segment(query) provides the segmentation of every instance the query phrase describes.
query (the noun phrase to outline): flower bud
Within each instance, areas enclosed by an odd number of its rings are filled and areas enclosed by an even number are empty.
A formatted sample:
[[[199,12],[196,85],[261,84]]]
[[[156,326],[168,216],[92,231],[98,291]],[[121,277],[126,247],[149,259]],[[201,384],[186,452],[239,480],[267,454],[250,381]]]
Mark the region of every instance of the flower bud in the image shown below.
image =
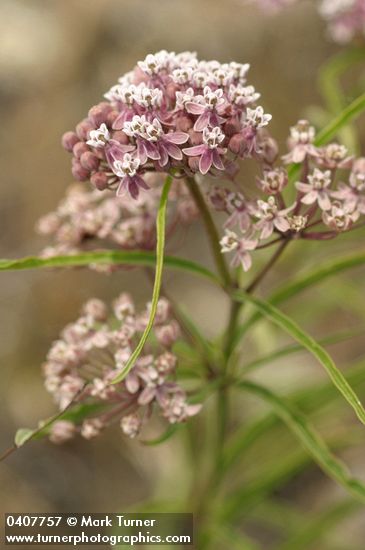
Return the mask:
[[[74,145],[72,151],[74,155],[77,159],[80,159],[81,155],[86,152],[89,152],[90,150],[88,146],[85,142],[79,141]]]
[[[193,123],[191,119],[187,116],[183,115],[176,119],[176,127],[177,131],[187,132],[193,127]]]
[[[79,141],[79,139],[75,132],[69,131],[63,134],[61,143],[65,150],[72,152],[73,148]]]
[[[80,162],[81,166],[87,170],[92,171],[94,171],[98,169],[100,160],[91,152],[89,151],[83,153],[80,158]]]
[[[76,133],[80,140],[87,140],[88,138],[89,131],[95,129],[95,125],[88,119],[83,119],[76,127]]]
[[[91,175],[90,180],[91,184],[95,186],[99,191],[105,190],[108,186],[108,180],[107,176],[105,172],[95,172],[95,173]]]
[[[102,102],[97,105],[94,106],[89,110],[88,115],[90,119],[95,126],[95,127],[99,127],[101,124],[106,122],[108,114],[113,110],[111,106],[111,105],[106,102]]]
[[[75,179],[79,181],[85,181],[89,178],[90,174],[90,171],[82,167],[80,163],[77,161],[73,163],[72,168],[72,174]]]
[[[228,146],[229,150],[236,155],[241,156],[245,152],[246,148],[246,141],[243,136],[242,133],[237,133],[232,136],[229,141]]]

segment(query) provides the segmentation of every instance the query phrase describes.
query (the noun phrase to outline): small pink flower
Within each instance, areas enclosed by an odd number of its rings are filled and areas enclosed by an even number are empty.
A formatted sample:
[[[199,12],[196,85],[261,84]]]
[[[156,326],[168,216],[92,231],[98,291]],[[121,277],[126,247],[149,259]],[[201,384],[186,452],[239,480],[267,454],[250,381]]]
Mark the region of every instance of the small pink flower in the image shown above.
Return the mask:
[[[140,161],[138,158],[134,158],[128,153],[124,156],[122,161],[116,160],[113,165],[113,171],[117,177],[121,179],[117,192],[117,196],[122,196],[127,191],[133,199],[139,198],[138,197],[140,189],[149,189],[149,187],[141,176],[136,173],[140,165]]]
[[[230,228],[238,225],[242,232],[247,232],[252,224],[251,216],[252,212],[252,206],[244,197],[241,193],[229,193],[226,199],[226,207],[230,215],[225,223],[224,227]]]
[[[295,203],[287,209],[279,210],[274,197],[272,196],[268,198],[267,202],[260,200],[257,201],[257,208],[255,212],[255,215],[259,220],[254,227],[261,232],[260,239],[265,239],[271,236],[275,228],[281,233],[285,233],[290,230],[290,224],[288,218],[288,213],[292,211],[295,207]]]
[[[311,205],[318,201],[319,207],[323,210],[329,210],[331,207],[330,195],[331,193],[330,188],[332,180],[331,175],[331,171],[328,170],[324,172],[316,168],[315,168],[312,175],[308,176],[308,183],[297,182],[296,186],[299,191],[305,195],[300,199],[303,204]]]
[[[297,124],[290,129],[290,137],[288,141],[290,152],[286,155],[282,157],[285,163],[301,163],[308,156],[318,157],[319,153],[318,150],[313,144],[315,136],[315,131],[314,127],[310,125],[308,121],[304,120],[300,120]]]
[[[332,196],[337,199],[339,199],[346,202],[347,206],[351,209],[357,209],[361,214],[365,214],[365,173],[360,173],[352,172],[349,177],[349,184],[339,183],[337,191],[332,192]]]
[[[225,120],[220,115],[224,113],[226,106],[226,101],[223,95],[223,89],[218,89],[214,91],[208,86],[204,87],[203,96],[195,96],[192,101],[186,103],[186,109],[188,112],[199,116],[194,125],[194,130],[199,132],[203,130],[208,126],[215,127],[220,125]]]
[[[224,170],[224,165],[221,156],[225,154],[226,150],[219,145],[224,141],[225,137],[223,133],[219,127],[214,127],[211,131],[207,127],[203,131],[203,144],[183,149],[183,152],[188,156],[195,156],[200,157],[199,164],[199,169],[202,174],[206,175],[213,165],[217,170]]]
[[[349,229],[358,219],[360,215],[359,211],[353,208],[353,206],[345,202],[336,201],[331,205],[331,209],[323,212],[322,216],[323,222],[331,228],[339,232],[345,231]]]
[[[252,265],[252,261],[251,257],[250,252],[256,248],[258,244],[258,240],[247,237],[239,238],[236,233],[235,233],[227,229],[225,231],[225,235],[220,241],[222,253],[228,253],[234,251],[235,253],[231,262],[232,267],[237,267],[241,264],[244,271],[248,271]]]

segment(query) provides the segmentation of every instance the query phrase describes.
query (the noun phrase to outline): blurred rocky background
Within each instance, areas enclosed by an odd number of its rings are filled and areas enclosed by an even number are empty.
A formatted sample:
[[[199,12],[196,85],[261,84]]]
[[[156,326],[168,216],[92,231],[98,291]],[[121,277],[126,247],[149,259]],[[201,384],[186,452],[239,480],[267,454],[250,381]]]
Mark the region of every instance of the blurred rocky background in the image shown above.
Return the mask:
[[[238,0],[0,0],[0,137],[1,175],[0,198],[0,257],[18,257],[37,253],[45,243],[33,230],[36,220],[55,206],[71,181],[70,158],[59,145],[62,133],[72,128],[115,81],[148,53],[163,49],[178,51],[197,50],[201,58],[251,63],[250,81],[262,94],[261,103],[273,116],[271,130],[284,150],[288,126],[307,113],[307,107],[321,102],[316,83],[319,67],[338,49],[326,39],[323,26],[311,1],[304,2],[268,19],[251,4]],[[186,477],[176,478],[176,469],[184,458],[177,442],[151,449],[128,442],[116,430],[92,442],[78,441],[60,448],[45,441],[32,443],[2,463],[0,469],[1,511],[118,511],[149,497],[156,491],[161,499],[171,496],[171,480],[176,491],[187,482]],[[38,420],[54,413],[55,408],[43,387],[40,366],[51,342],[66,323],[75,318],[84,300],[93,295],[106,299],[114,297],[121,289],[131,289],[141,303],[150,297],[150,288],[143,274],[135,272],[118,273],[108,277],[86,270],[1,273],[0,357],[1,361],[0,414],[1,448],[10,446],[15,430],[21,426],[35,426]],[[341,275],[336,285],[323,285],[310,293],[312,300],[323,299],[323,312],[311,317],[311,300],[297,300],[289,309],[317,336],[363,322],[364,297],[361,270],[347,277]],[[225,299],[203,283],[174,274],[166,276],[166,282],[208,335],[215,335],[225,322]],[[361,234],[321,248],[307,245],[307,261],[303,261],[303,248],[291,252],[267,283],[268,287],[287,277],[289,270],[294,272],[340,251],[363,247]],[[282,391],[325,378],[319,366],[304,356],[264,371],[265,378]],[[315,509],[323,501],[330,501],[336,489],[317,472],[292,487],[287,498],[298,502],[303,509]],[[190,228],[183,252],[210,262],[205,240],[199,227]],[[334,356],[345,365],[365,351],[362,337],[338,346],[333,349]],[[363,548],[364,533],[357,518],[338,530],[343,550],[350,533],[354,543],[350,548]],[[266,325],[256,333],[254,344],[262,352],[286,340]],[[346,458],[363,478],[364,449],[357,446]],[[272,535],[264,539],[262,548],[270,549],[276,538]]]

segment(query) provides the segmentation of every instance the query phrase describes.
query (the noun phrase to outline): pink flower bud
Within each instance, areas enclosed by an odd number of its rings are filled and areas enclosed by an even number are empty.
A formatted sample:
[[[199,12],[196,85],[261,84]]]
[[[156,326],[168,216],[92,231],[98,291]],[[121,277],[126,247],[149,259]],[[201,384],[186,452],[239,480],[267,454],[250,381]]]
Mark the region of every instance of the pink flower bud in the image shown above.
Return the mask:
[[[108,127],[112,127],[114,122],[119,115],[118,111],[114,110],[113,110],[109,112],[106,118],[106,124]]]
[[[91,171],[95,171],[98,169],[99,165],[99,160],[92,152],[88,151],[82,154],[80,158],[80,162],[81,166],[87,170]]]
[[[62,137],[62,145],[67,151],[72,152],[74,146],[78,143],[79,139],[75,132],[69,131],[65,133],[64,133]]]
[[[95,173],[91,175],[90,181],[92,185],[93,185],[99,190],[105,190],[108,186],[108,180],[107,176],[105,172],[95,172]]]
[[[277,142],[272,137],[264,136],[266,137],[258,142],[258,146],[260,150],[259,156],[267,163],[271,165],[275,162],[279,152],[279,148]]]
[[[73,163],[72,168],[72,174],[75,179],[79,181],[85,181],[89,178],[90,174],[90,171],[85,169],[81,165],[78,161],[77,161]]]
[[[79,159],[83,153],[87,152],[91,151],[90,150],[87,144],[81,141],[79,141],[79,142],[75,144],[72,150],[73,153],[76,158]]]
[[[88,138],[89,131],[95,129],[95,125],[92,123],[90,119],[83,119],[76,127],[76,133],[81,140],[87,140]]]
[[[106,102],[102,102],[94,106],[89,110],[88,115],[92,122],[98,128],[101,124],[106,122],[108,114],[113,110],[111,106],[111,105]]]
[[[177,131],[188,132],[193,126],[193,122],[190,117],[184,115],[179,117],[176,120],[176,127]]]
[[[238,133],[234,135],[233,135],[229,141],[228,147],[230,151],[236,155],[241,156],[245,151],[247,147],[246,141],[242,134],[243,133]]]

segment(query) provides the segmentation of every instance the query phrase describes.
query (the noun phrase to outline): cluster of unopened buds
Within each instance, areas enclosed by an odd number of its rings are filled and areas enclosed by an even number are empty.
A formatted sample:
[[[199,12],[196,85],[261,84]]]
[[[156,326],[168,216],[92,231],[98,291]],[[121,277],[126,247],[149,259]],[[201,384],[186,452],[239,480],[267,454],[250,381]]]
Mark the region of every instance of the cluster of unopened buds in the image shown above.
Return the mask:
[[[90,408],[91,414],[79,424],[68,419],[59,420],[52,424],[50,439],[56,443],[61,443],[80,433],[86,439],[93,438],[109,425],[118,421],[124,434],[133,438],[139,434],[142,427],[156,410],[171,424],[183,422],[200,411],[201,406],[188,404],[186,393],[176,381],[177,359],[171,349],[180,334],[178,322],[173,318],[169,302],[162,298],[159,302],[154,327],[154,341],[145,347],[144,351],[122,382],[113,383],[114,379],[124,368],[136,344],[148,321],[150,304],[141,314],[136,313],[134,304],[129,294],[121,294],[114,302],[111,314],[103,300],[91,299],[84,305],[81,317],[64,329],[49,351],[44,368],[46,388],[53,396],[60,409],[64,410],[71,404]]]
[[[345,43],[349,42],[357,36],[365,37],[365,0],[320,0],[318,3],[319,14],[324,18],[328,25],[328,31],[333,40],[339,43]],[[257,0],[262,9],[268,12],[275,12],[291,4],[298,2],[298,0]]]
[[[261,95],[245,81],[250,65],[231,62],[222,64],[217,61],[199,61],[193,52],[176,53],[161,51],[153,55],[149,54],[133,71],[121,77],[118,83],[105,94],[106,100],[91,108],[87,117],[77,125],[75,132],[67,132],[63,137],[63,146],[73,154],[72,169],[73,176],[79,181],[90,180],[100,191],[109,188],[116,189],[118,197],[126,192],[132,197],[137,199],[140,191],[150,188],[146,176],[147,172],[177,173],[190,176],[199,173],[231,178],[238,170],[237,157],[264,156],[268,138],[264,130],[271,118],[256,102]]]
[[[283,166],[265,166],[261,177],[257,177],[257,186],[268,198],[248,199],[242,191],[233,191],[223,188],[213,188],[210,193],[210,201],[215,208],[229,214],[225,224],[225,236],[221,239],[222,253],[234,252],[232,266],[241,265],[246,272],[252,265],[251,252],[256,249],[264,248],[279,241],[294,238],[316,239],[321,240],[334,238],[340,233],[357,227],[356,223],[361,215],[365,214],[365,158],[356,159],[348,155],[347,148],[334,142],[320,148],[314,145],[315,130],[308,122],[302,120],[292,128],[289,140],[289,153],[282,158]],[[297,191],[295,201],[288,206],[282,193],[289,183],[288,173],[284,164],[297,163],[301,169],[301,178],[294,183]],[[321,229],[316,232],[311,228]]]
[[[61,254],[74,254],[91,249],[99,248],[153,250],[156,244],[156,218],[162,187],[163,175],[150,173],[145,175],[145,179],[149,182],[150,189],[148,193],[143,193],[135,200],[131,200],[129,196],[118,197],[106,190],[99,191],[79,183],[70,187],[65,198],[61,201],[56,210],[47,214],[38,221],[37,231],[41,234],[52,238],[53,243],[45,248],[42,253],[45,258]],[[179,226],[188,226],[198,215],[197,209],[184,183],[180,180],[174,180],[169,196],[167,219],[166,238],[171,237]],[[105,272],[115,270],[116,266],[93,264],[91,268]]]

